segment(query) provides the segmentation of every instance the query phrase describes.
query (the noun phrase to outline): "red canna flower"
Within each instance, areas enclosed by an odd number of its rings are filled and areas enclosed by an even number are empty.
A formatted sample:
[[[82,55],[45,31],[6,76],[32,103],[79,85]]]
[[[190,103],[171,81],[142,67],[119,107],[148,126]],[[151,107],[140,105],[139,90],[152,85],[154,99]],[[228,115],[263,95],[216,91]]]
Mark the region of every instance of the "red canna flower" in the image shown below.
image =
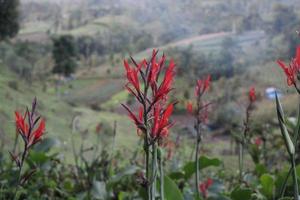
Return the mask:
[[[128,82],[126,85],[126,87],[130,93],[131,93],[135,96],[138,97],[140,93],[140,85],[138,75],[140,69],[142,65],[140,65],[140,68],[137,68],[135,69],[130,66],[126,60],[124,60],[124,66],[126,71],[126,75]],[[134,90],[130,87],[131,85],[134,89]]]
[[[169,65],[165,73],[164,78],[159,87],[157,89],[157,84],[153,82],[151,86],[153,90],[153,98],[154,102],[156,102],[162,99],[164,100],[167,98],[165,98],[172,89],[172,87],[173,79],[175,74],[174,67],[175,69],[175,65],[173,61],[174,60],[171,60]]]
[[[201,80],[202,79],[197,80],[197,84],[195,90],[195,96],[202,96],[207,89],[209,88],[211,80],[211,75],[208,75],[205,79]]]
[[[128,112],[129,117],[132,119],[136,126],[138,130],[143,130],[141,131],[145,130],[145,128],[143,124],[142,117],[143,119],[143,109],[141,106],[139,109],[139,114],[138,112],[139,116],[138,117],[131,111],[129,107],[124,104],[121,104]]]
[[[287,66],[283,61],[279,60],[277,62],[278,64],[283,70],[286,75],[287,79],[287,82],[288,86],[294,85],[295,86],[296,86],[296,82],[295,79],[297,76],[300,70],[300,46],[298,46],[296,52],[296,57],[292,59],[289,65]]]
[[[24,147],[23,152],[18,153],[20,154],[15,154],[15,152],[10,152],[11,157],[14,162],[15,162],[19,169],[19,177],[18,184],[21,184],[28,180],[33,174],[35,170],[31,171],[28,175],[27,173],[22,176],[21,172],[26,158],[31,147],[41,140],[41,138],[45,132],[45,120],[41,118],[42,117],[36,115],[36,108],[37,102],[36,97],[33,101],[32,106],[30,111],[27,107],[27,109],[24,115],[22,115],[18,112],[16,110],[15,115],[15,120],[17,133],[20,134],[24,142]]]
[[[250,102],[254,102],[256,99],[256,92],[254,87],[251,87],[249,91],[249,98]]]
[[[206,199],[208,195],[208,191],[209,187],[213,184],[213,180],[210,178],[207,179],[207,180],[199,185],[199,189],[201,192],[204,198]]]
[[[95,129],[95,133],[98,134],[102,133],[101,132],[101,131],[103,124],[101,122],[97,124]]]
[[[193,104],[190,102],[188,102],[186,108],[188,112],[188,113],[193,114]]]
[[[207,124],[208,122],[209,107],[210,103],[205,103],[201,110],[202,110],[199,114],[200,120],[202,123]]]
[[[168,130],[172,125],[169,121],[169,117],[170,117],[173,111],[173,103],[170,103],[164,111],[162,111],[161,106],[158,104],[155,105],[154,109],[154,113],[153,117],[154,117],[153,121],[153,125],[151,135],[154,138],[160,137],[159,138],[168,136]]]
[[[259,137],[257,137],[254,142],[256,143],[254,144],[258,147],[261,146],[262,142],[263,142],[261,138]]]
[[[27,110],[23,116],[18,112],[16,110],[15,115],[15,119],[16,125],[18,132],[22,137],[25,143],[27,149],[41,140],[41,136],[44,134],[45,130],[45,120],[40,118],[40,117],[35,118],[35,112],[34,114],[36,102],[35,104],[34,102],[34,107],[33,107],[31,112]],[[37,126],[38,122],[40,124]]]
[[[164,71],[166,58],[164,54],[160,59],[157,59],[158,50],[153,50],[151,59],[148,63],[145,59],[138,64],[133,58],[131,58],[132,62],[135,66],[133,69],[125,60],[124,64],[126,72],[126,77],[128,82],[126,85],[127,90],[132,94],[133,94],[140,104],[140,107],[138,112],[138,116],[133,113],[127,105],[121,104],[128,112],[130,117],[134,122],[137,127],[138,131],[145,131],[148,127],[152,130],[149,133],[152,139],[166,137],[168,134],[168,129],[172,126],[169,122],[169,118],[172,113],[174,103],[166,105],[167,96],[172,89],[172,85],[175,73],[174,69],[175,65],[172,59]],[[162,80],[159,78],[163,71],[164,73]],[[139,85],[143,85],[144,89],[142,91]],[[145,123],[149,123],[146,127]],[[147,117],[147,120],[143,119]],[[151,124],[151,127],[148,125]]]

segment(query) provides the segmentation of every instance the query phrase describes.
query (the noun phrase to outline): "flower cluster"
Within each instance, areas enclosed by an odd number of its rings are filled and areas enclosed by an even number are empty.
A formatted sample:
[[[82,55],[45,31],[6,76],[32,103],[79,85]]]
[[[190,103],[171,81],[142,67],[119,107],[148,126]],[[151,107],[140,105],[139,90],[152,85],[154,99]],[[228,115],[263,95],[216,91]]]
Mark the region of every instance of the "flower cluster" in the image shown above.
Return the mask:
[[[298,46],[296,52],[296,57],[292,59],[288,66],[283,61],[279,60],[277,61],[278,65],[282,68],[287,78],[287,82],[288,86],[294,85],[296,88],[297,89],[296,79],[300,70],[300,46]]]
[[[202,79],[197,80],[197,83],[195,89],[195,95],[197,98],[197,110],[195,111],[193,107],[193,103],[189,101],[186,106],[186,109],[188,113],[198,115],[199,121],[205,123],[207,123],[208,119],[208,110],[210,103],[203,102],[201,99],[201,98],[206,91],[207,91],[210,86],[211,81],[211,77],[209,74],[205,79],[201,80]]]
[[[249,96],[248,94],[249,98],[249,100],[252,104],[256,99],[256,92],[254,87],[252,86],[249,91]]]
[[[199,185],[199,189],[201,192],[203,196],[203,198],[204,198],[206,199],[208,195],[208,192],[209,186],[210,188],[213,183],[213,180],[210,178],[207,179],[207,180]]]
[[[18,167],[21,167],[23,163],[25,157],[31,147],[41,140],[41,138],[45,131],[45,120],[36,114],[36,110],[37,102],[36,97],[33,101],[31,111],[27,108],[26,112],[23,115],[16,111],[15,114],[15,118],[16,128],[18,133],[22,138],[24,142],[24,152],[23,150],[21,161],[16,155],[12,155],[12,157],[16,163]]]
[[[40,118],[42,117],[36,115],[36,108],[37,102],[35,98],[32,104],[32,108],[30,112],[28,108],[23,117],[20,113],[16,111],[15,113],[15,117],[16,127],[18,132],[22,137],[27,149],[28,149],[41,140],[41,136],[44,134],[45,130],[45,120]]]
[[[205,79],[201,80],[202,79],[197,80],[197,83],[195,89],[195,96],[199,97],[199,96],[201,97],[208,89],[210,85],[211,79],[211,75],[208,75]]]
[[[168,131],[172,124],[169,119],[174,109],[174,103],[167,104],[168,95],[172,88],[173,79],[175,74],[174,69],[175,65],[172,59],[166,67],[166,57],[163,55],[159,60],[157,57],[158,51],[153,49],[152,58],[148,61],[144,60],[138,64],[131,56],[131,60],[134,66],[130,65],[127,60],[124,61],[124,65],[126,72],[127,83],[125,87],[136,99],[140,103],[138,113],[134,114],[129,107],[123,104],[122,105],[128,112],[130,117],[134,122],[139,132],[147,134],[149,128],[149,135],[153,140],[166,137],[168,135]],[[164,74],[162,78],[159,77],[163,72]]]

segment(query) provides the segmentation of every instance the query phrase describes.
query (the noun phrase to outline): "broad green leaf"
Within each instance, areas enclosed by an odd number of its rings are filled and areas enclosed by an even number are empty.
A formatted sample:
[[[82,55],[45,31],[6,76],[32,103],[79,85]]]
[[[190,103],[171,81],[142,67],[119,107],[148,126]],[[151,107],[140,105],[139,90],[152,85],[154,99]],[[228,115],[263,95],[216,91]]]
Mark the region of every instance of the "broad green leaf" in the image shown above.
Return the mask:
[[[257,164],[255,167],[255,171],[258,176],[260,176],[266,173],[267,173],[267,169],[265,165],[261,164]]]
[[[199,159],[199,165],[200,170],[205,168],[213,166],[216,167],[220,166],[222,163],[219,159],[215,158],[209,158],[205,156],[201,156]],[[195,162],[188,162],[183,168],[183,170],[185,175],[185,179],[189,179],[195,172],[196,171],[195,166]]]
[[[29,157],[30,161],[31,161],[37,164],[41,164],[40,165],[48,161],[49,159],[49,158],[45,153],[41,152],[39,152],[31,151],[29,155]]]
[[[180,171],[175,171],[177,172],[172,172],[168,175],[171,179],[176,180],[183,178],[185,178],[185,173]]]
[[[231,199],[234,200],[249,200],[251,199],[252,191],[251,189],[247,188],[243,188],[238,186],[238,187],[235,188],[231,193]]]
[[[167,176],[165,176],[164,179],[164,188],[165,200],[183,200],[183,196],[181,192],[176,184],[172,179]]]
[[[111,180],[112,183],[116,183],[120,181],[124,176],[127,176],[132,175],[141,170],[139,167],[132,165],[134,166],[131,166],[120,172],[112,177]]]
[[[272,176],[268,174],[264,174],[260,177],[260,181],[261,187],[262,185],[261,191],[267,198],[272,199],[274,192],[273,193],[275,186],[275,182]]]
[[[105,182],[99,181],[94,181],[93,184],[92,189],[92,193],[93,199],[96,199],[103,200],[107,199],[107,195],[106,186]]]
[[[42,152],[48,152],[51,148],[55,147],[59,147],[60,145],[60,141],[58,139],[54,138],[46,138],[41,141],[42,142],[37,143],[35,147],[34,148],[35,151]]]

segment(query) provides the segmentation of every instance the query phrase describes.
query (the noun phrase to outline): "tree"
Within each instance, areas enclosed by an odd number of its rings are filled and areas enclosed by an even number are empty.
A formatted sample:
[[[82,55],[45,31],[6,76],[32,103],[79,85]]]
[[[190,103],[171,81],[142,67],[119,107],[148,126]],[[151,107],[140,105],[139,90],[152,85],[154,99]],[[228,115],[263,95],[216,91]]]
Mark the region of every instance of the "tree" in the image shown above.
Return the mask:
[[[68,76],[73,73],[74,73],[77,66],[76,61],[77,54],[77,50],[76,50],[73,36],[68,35],[64,35],[57,38],[53,38],[53,47],[52,54],[53,58],[55,61],[55,65],[53,69],[53,73],[61,74],[62,75]]]
[[[5,39],[15,37],[19,30],[19,0],[0,0],[0,41]]]

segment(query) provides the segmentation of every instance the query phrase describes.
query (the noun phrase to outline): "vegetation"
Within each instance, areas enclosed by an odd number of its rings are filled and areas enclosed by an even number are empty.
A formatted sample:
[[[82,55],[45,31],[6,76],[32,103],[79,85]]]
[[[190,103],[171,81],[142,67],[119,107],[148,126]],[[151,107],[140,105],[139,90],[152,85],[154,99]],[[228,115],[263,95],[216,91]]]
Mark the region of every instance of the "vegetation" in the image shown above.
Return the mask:
[[[7,38],[11,38],[15,36],[18,33],[19,29],[19,0],[4,0],[0,2],[0,41],[1,41]]]
[[[76,48],[74,44],[74,40],[72,36],[67,35],[65,36],[61,36],[58,38],[54,38],[53,41],[53,51],[52,51],[54,62],[55,60],[55,65],[53,69],[53,73],[61,74],[67,76],[75,72],[76,64],[76,58],[77,52]]]
[[[299,29],[300,20],[298,0],[259,0],[232,0],[228,1],[206,0],[167,0],[156,2],[149,0],[21,0],[19,5],[12,9],[13,16],[5,18],[0,14],[1,27],[18,24],[20,30],[0,37],[0,199],[112,199],[125,200],[129,199],[200,200],[249,200],[298,199],[300,170],[299,141],[299,68],[300,64]]]

